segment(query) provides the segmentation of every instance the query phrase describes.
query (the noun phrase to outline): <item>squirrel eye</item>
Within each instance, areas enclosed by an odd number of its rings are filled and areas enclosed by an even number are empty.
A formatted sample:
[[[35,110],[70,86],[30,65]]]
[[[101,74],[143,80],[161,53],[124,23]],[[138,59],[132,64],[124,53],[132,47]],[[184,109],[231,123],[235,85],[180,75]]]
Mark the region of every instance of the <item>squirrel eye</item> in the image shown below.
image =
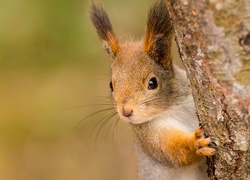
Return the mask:
[[[109,86],[112,92],[113,92],[113,86],[112,81],[110,81]]]
[[[152,90],[157,88],[158,87],[158,83],[156,78],[154,77],[150,79],[148,83],[148,90]]]

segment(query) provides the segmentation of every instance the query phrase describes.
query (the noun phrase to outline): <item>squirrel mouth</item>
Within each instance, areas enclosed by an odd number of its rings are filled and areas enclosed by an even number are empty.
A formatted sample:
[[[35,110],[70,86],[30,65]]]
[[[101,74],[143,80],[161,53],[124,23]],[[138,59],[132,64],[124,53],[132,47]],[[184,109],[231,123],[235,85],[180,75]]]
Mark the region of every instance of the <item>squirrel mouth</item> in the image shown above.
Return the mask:
[[[130,116],[131,117],[120,116],[122,120],[123,120],[132,124],[140,124],[153,120],[152,117],[144,117]]]
[[[154,119],[154,116],[147,115],[147,116],[141,114],[141,115],[137,113],[136,112],[134,109],[131,109],[117,108],[118,114],[122,120],[123,120],[132,124],[142,124],[142,123],[150,121]]]

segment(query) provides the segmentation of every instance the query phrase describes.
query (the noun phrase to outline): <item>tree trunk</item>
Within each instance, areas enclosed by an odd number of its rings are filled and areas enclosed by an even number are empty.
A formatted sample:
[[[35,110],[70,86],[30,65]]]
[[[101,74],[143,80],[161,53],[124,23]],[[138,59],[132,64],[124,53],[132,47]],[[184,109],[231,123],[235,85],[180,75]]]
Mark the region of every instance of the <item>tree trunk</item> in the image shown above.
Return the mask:
[[[177,44],[179,48],[179,51],[190,81],[196,106],[197,114],[201,124],[204,125],[205,134],[211,136],[214,141],[214,145],[219,152],[207,161],[209,167],[208,172],[211,179],[227,180],[232,179],[250,179],[250,99],[250,0],[244,0],[226,1],[220,0],[204,0],[200,1],[186,0],[168,0],[167,4],[172,21],[174,26]]]

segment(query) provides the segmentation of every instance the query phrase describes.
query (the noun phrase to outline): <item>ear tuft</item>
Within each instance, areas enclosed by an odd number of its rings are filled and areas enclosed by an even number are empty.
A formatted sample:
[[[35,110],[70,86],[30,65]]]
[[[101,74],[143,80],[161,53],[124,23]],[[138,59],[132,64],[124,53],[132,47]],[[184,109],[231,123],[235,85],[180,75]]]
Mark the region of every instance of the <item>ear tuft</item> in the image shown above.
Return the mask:
[[[171,51],[171,42],[173,35],[173,28],[170,19],[166,4],[164,0],[160,0],[154,4],[150,9],[148,13],[147,25],[144,42],[144,51],[154,60],[158,63],[159,63],[165,68],[172,68]]]
[[[101,4],[93,3],[92,3],[90,7],[90,17],[93,24],[95,28],[100,39],[102,40],[104,48],[107,51],[109,55],[114,56],[118,53],[119,49],[120,49],[119,44],[114,32],[113,33],[112,25],[109,19],[108,15],[105,10]]]

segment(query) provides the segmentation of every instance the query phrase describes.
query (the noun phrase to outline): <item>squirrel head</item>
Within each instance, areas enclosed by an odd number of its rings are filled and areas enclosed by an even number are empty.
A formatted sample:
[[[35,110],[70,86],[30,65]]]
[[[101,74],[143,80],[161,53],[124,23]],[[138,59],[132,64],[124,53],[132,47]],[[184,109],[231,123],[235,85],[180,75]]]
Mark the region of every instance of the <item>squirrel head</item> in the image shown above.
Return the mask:
[[[103,7],[98,4],[92,4],[90,14],[91,19],[96,29],[97,33],[103,44],[103,46],[111,58],[111,70],[112,70],[110,86],[115,104],[116,104],[118,112],[121,118],[127,120],[132,123],[137,124],[152,120],[176,101],[174,98],[178,97],[176,78],[176,74],[172,63],[171,50],[171,43],[173,34],[173,30],[167,8],[164,0],[160,0],[149,9],[145,35],[143,39],[138,42],[128,41],[130,42],[119,42],[113,30],[111,23],[107,14]]]

